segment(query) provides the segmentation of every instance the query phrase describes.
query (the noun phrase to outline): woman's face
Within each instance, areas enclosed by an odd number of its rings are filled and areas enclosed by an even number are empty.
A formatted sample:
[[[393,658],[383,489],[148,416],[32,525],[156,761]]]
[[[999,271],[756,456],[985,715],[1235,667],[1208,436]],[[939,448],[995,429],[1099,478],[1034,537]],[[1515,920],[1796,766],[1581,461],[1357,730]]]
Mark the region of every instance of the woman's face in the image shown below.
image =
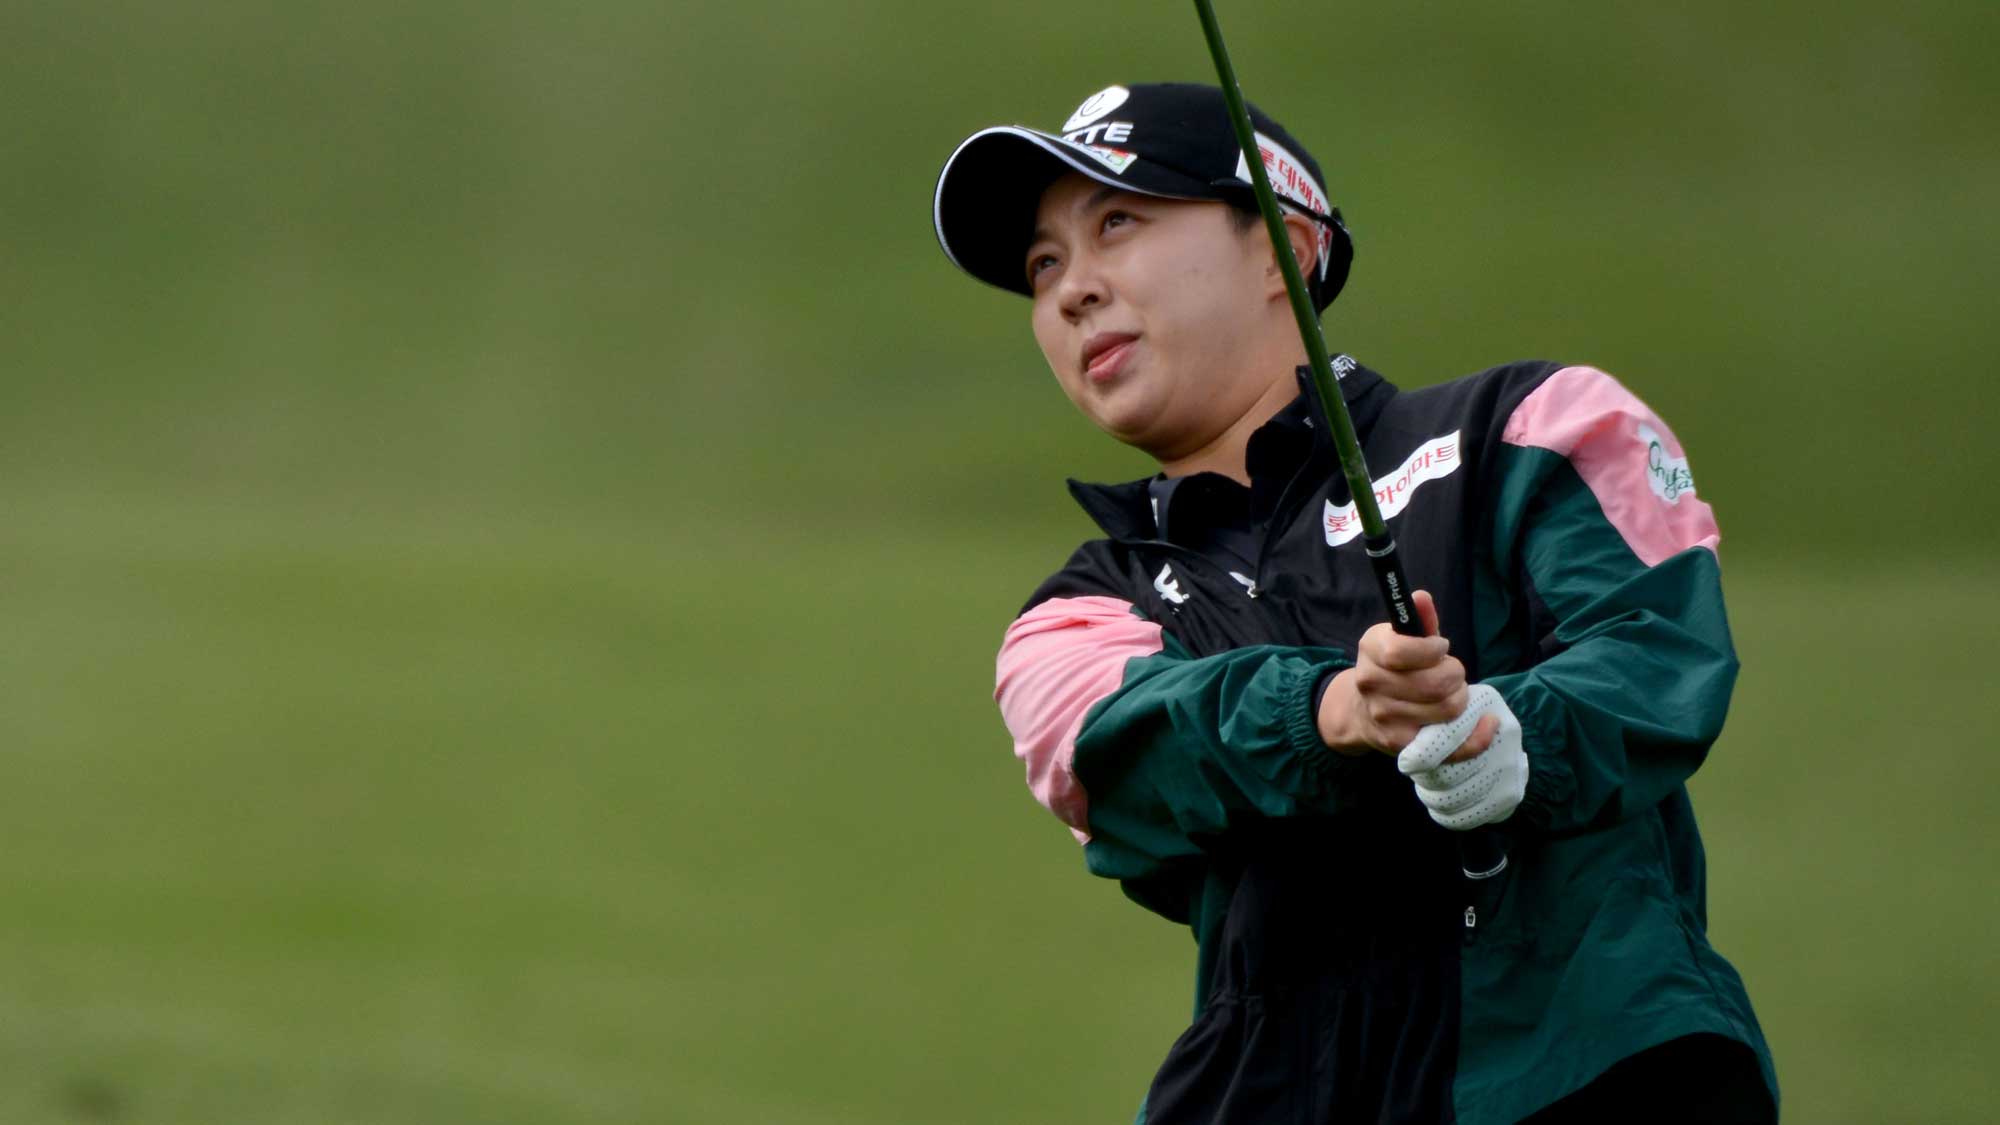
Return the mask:
[[[1262,331],[1269,298],[1271,253],[1258,228],[1246,229],[1221,202],[1166,199],[1126,192],[1071,172],[1051,184],[1040,200],[1024,266],[1033,296],[1032,322],[1037,342],[1064,392],[1100,429],[1165,461],[1202,447],[1264,392],[1269,380],[1246,368],[1244,345],[1253,332]]]

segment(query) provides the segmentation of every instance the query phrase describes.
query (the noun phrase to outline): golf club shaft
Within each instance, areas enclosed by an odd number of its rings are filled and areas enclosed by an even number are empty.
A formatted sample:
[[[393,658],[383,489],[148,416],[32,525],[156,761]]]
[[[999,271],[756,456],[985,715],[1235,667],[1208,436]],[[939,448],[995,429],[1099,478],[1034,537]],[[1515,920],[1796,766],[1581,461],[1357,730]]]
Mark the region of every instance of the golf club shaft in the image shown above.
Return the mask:
[[[1423,629],[1410,600],[1410,590],[1373,491],[1372,480],[1330,362],[1323,336],[1267,173],[1240,87],[1209,0],[1194,0],[1258,204],[1284,278],[1292,310],[1307,354],[1313,387],[1330,428],[1362,529],[1364,545],[1375,570],[1393,628],[1405,635],[1422,635]]]
[[[1425,631],[1412,605],[1410,588],[1374,493],[1372,479],[1331,364],[1321,330],[1270,182],[1243,96],[1210,0],[1194,0],[1252,187],[1286,285],[1288,296],[1308,358],[1312,385],[1335,442],[1344,475],[1362,527],[1364,549],[1371,562],[1394,630],[1402,635],[1421,636]],[[1462,868],[1468,879],[1482,879],[1498,873],[1506,864],[1505,846],[1495,832],[1478,830],[1460,836]]]

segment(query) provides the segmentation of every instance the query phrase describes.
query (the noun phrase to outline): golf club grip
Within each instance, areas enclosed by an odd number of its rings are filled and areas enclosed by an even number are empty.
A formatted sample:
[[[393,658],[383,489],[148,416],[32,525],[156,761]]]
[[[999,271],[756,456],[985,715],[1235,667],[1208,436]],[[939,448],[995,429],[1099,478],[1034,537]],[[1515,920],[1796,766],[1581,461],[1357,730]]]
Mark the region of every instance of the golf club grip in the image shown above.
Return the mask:
[[[1415,610],[1408,582],[1401,568],[1394,539],[1386,533],[1380,537],[1364,538],[1364,549],[1373,567],[1392,627],[1398,634],[1409,636],[1424,636],[1424,627]]]
[[[1508,858],[1506,840],[1496,828],[1481,827],[1460,834],[1459,849],[1462,872],[1467,879],[1476,881],[1496,876],[1506,869]]]
[[[1401,568],[1394,538],[1385,534],[1381,537],[1364,539],[1364,548],[1372,564],[1395,632],[1407,636],[1424,636],[1424,627],[1414,608],[1409,583]],[[1480,828],[1459,834],[1459,847],[1462,872],[1469,881],[1494,877],[1506,868],[1508,856],[1504,839],[1492,828]]]

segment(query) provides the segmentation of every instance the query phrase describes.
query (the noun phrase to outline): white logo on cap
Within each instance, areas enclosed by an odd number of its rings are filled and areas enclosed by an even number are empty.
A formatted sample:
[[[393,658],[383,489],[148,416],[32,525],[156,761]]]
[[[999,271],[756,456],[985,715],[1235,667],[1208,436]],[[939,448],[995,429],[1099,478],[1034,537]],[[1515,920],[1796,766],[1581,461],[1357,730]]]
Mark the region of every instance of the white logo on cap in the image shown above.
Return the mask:
[[[1061,131],[1065,133],[1080,129],[1115,110],[1129,98],[1131,92],[1121,85],[1112,85],[1092,95],[1083,101],[1063,125]]]

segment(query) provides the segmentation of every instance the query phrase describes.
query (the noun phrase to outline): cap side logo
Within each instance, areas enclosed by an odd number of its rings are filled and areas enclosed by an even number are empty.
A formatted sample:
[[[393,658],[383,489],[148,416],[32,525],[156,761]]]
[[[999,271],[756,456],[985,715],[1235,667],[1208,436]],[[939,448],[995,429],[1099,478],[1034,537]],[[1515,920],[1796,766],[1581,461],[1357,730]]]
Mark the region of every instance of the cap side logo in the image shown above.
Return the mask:
[[[1066,133],[1080,129],[1112,112],[1127,101],[1131,91],[1120,85],[1112,85],[1086,98],[1069,117],[1060,131]]]
[[[1332,206],[1324,190],[1306,169],[1302,161],[1265,134],[1258,132],[1255,136],[1274,194],[1322,214],[1331,214]],[[1315,222],[1318,247],[1317,273],[1323,280],[1328,273],[1334,234],[1329,224]],[[1236,178],[1245,183],[1253,182],[1247,162],[1239,152],[1235,172]]]

